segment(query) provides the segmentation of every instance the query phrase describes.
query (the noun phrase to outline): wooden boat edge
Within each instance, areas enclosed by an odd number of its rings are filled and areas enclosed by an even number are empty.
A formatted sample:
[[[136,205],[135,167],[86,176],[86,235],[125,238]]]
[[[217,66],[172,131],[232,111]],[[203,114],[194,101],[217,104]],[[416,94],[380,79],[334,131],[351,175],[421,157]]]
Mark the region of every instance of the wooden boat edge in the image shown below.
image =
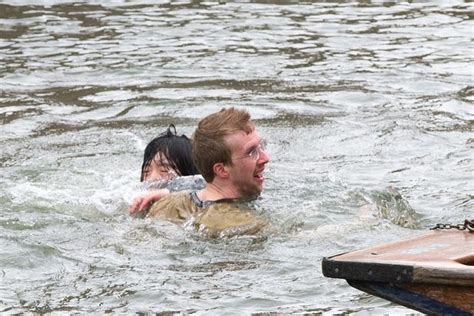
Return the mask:
[[[353,280],[347,280],[349,285],[357,289],[382,298],[403,306],[431,315],[449,315],[468,316],[473,314],[474,312],[471,307],[465,307],[465,308],[444,302],[438,298],[432,298],[421,292],[414,291],[409,288],[403,288],[403,286],[387,282],[377,282]]]
[[[454,269],[425,266],[421,266],[416,263],[397,263],[387,262],[357,261],[337,260],[338,255],[330,257],[324,257],[322,260],[322,269],[323,275],[327,277],[351,280],[382,282],[407,283],[427,283],[455,285],[470,286],[474,286],[474,276],[473,269]]]
[[[339,261],[335,259],[338,255],[329,258],[324,257],[322,261],[322,271],[324,276],[334,278],[339,278],[349,280],[369,281],[388,282],[407,282],[411,283],[413,280],[413,266],[397,264],[392,264],[368,262],[346,261]]]

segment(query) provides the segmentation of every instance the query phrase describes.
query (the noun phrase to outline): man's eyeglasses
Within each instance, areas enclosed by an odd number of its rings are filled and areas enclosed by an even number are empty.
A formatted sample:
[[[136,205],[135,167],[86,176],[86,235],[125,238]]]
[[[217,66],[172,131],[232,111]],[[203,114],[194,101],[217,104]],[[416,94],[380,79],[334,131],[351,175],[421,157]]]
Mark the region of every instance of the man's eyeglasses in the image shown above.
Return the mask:
[[[242,157],[234,158],[235,159],[241,159],[250,158],[253,160],[259,160],[261,152],[264,152],[266,148],[267,143],[266,140],[261,140],[259,144],[247,154]]]

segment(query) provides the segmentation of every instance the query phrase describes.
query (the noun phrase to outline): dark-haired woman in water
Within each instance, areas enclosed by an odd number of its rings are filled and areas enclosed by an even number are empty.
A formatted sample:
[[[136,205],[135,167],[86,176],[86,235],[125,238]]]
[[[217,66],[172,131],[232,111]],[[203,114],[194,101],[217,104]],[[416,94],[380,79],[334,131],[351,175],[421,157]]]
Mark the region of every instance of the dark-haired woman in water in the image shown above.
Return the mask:
[[[191,154],[192,148],[191,141],[186,135],[177,135],[175,126],[171,124],[164,133],[153,139],[145,148],[140,181],[171,180],[178,176],[187,176],[199,174],[199,173],[192,160]]]
[[[177,135],[175,126],[171,123],[166,131],[155,138],[146,146],[141,171],[140,181],[145,183],[146,187],[149,191],[135,198],[129,207],[129,212],[133,214],[141,212],[149,206],[155,201],[168,194],[175,191],[194,190],[203,188],[205,183],[193,162],[191,154],[192,148],[191,141],[186,135]]]

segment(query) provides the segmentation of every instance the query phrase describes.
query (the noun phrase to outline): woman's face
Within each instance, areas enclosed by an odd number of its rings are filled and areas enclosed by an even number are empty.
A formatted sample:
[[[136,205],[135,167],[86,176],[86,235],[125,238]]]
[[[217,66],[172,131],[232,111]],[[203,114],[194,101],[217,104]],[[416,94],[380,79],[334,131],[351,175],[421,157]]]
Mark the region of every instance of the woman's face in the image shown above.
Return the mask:
[[[171,166],[166,158],[162,153],[157,153],[150,163],[144,170],[143,181],[170,180],[174,178],[178,175]]]

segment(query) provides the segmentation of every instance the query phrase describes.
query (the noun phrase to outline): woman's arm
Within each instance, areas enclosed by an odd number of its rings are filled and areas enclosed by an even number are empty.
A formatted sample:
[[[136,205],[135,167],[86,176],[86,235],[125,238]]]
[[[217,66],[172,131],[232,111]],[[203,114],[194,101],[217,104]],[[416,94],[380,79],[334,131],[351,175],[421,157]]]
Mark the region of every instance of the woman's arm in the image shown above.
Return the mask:
[[[129,206],[128,209],[130,215],[134,215],[142,212],[154,202],[160,199],[165,196],[170,194],[170,191],[167,189],[159,189],[157,190],[152,190],[146,193],[135,198]]]

